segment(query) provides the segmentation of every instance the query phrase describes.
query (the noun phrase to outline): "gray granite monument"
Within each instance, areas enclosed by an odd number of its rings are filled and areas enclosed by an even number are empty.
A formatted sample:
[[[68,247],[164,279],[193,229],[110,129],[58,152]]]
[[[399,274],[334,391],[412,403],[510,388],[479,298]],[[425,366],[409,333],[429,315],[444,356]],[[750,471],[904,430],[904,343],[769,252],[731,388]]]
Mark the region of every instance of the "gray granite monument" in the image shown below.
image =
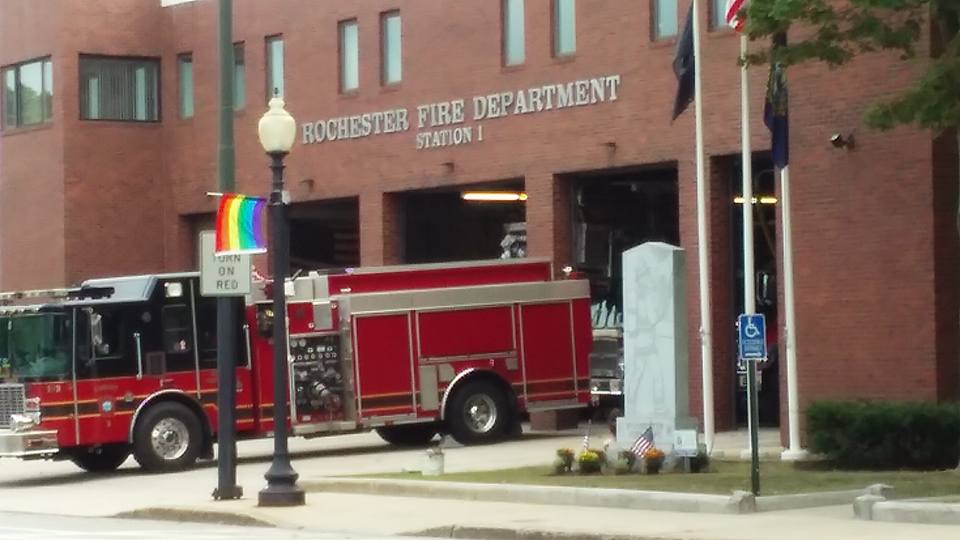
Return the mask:
[[[685,260],[685,252],[680,247],[652,241],[623,252],[624,411],[624,416],[617,421],[617,444],[622,449],[627,450],[648,427],[652,427],[655,445],[669,456],[676,440],[675,431],[679,429],[695,429],[698,423],[689,416],[689,371]]]

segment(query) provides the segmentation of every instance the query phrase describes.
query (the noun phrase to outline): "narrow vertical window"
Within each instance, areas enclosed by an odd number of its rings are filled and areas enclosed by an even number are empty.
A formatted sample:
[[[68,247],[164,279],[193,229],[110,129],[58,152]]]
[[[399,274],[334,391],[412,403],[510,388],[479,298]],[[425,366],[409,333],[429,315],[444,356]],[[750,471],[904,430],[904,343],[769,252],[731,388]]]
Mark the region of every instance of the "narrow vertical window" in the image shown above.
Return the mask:
[[[180,105],[179,110],[181,118],[192,118],[194,114],[194,84],[192,54],[182,54],[177,57],[179,86],[179,93]]]
[[[400,83],[402,76],[402,42],[401,19],[399,11],[383,13],[381,17],[382,39],[382,80],[385,85]]]
[[[720,29],[725,27],[726,23],[726,0],[711,0],[710,7],[710,25],[711,29]]]
[[[267,101],[275,95],[282,97],[284,96],[284,46],[282,36],[271,36],[266,39],[267,77]]]
[[[576,0],[554,0],[553,5],[554,33],[553,31],[554,51],[554,56],[560,56],[573,55],[576,51]]]
[[[359,85],[359,45],[358,24],[356,20],[340,21],[338,30],[339,36],[340,62],[340,88],[341,92],[348,92],[358,89]]]
[[[503,42],[503,64],[509,66],[523,64],[525,60],[525,0],[503,0],[502,8]]]
[[[245,107],[246,97],[245,79],[246,75],[245,70],[244,43],[234,43],[234,84],[233,88],[234,110],[241,110]]]
[[[677,0],[652,0],[653,16],[653,37],[655,40],[676,36],[678,29],[677,6]]]
[[[4,89],[3,93],[4,115],[4,127],[16,127],[18,124],[16,88],[16,68],[8,68],[3,71],[3,75]]]
[[[43,106],[43,119],[48,120],[52,117],[53,97],[53,79],[52,62],[46,59],[43,63],[43,90],[42,94]]]

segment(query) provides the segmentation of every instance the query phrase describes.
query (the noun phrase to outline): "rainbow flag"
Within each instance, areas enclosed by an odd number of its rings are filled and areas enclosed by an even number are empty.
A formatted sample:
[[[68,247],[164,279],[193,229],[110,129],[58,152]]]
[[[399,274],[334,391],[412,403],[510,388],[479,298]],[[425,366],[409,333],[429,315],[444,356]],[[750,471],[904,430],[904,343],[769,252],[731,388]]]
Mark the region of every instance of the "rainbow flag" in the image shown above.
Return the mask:
[[[215,252],[219,254],[237,254],[262,253],[266,251],[263,235],[262,219],[263,211],[266,201],[260,198],[236,194],[220,194],[221,198],[217,213],[216,223]]]

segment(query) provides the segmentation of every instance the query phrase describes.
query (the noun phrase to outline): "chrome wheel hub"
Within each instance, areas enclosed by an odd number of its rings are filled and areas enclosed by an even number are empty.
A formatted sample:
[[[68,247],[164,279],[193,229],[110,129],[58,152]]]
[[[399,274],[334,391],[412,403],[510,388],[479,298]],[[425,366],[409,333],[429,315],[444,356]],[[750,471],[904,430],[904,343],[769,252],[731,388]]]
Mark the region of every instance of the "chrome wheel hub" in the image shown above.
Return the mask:
[[[467,399],[464,408],[464,418],[466,426],[474,433],[483,434],[489,432],[496,423],[498,414],[496,405],[491,397],[484,394],[476,394]]]
[[[186,425],[178,419],[174,418],[164,418],[155,425],[151,433],[151,442],[153,450],[157,455],[165,460],[176,460],[183,456],[186,452],[190,443],[188,430]]]

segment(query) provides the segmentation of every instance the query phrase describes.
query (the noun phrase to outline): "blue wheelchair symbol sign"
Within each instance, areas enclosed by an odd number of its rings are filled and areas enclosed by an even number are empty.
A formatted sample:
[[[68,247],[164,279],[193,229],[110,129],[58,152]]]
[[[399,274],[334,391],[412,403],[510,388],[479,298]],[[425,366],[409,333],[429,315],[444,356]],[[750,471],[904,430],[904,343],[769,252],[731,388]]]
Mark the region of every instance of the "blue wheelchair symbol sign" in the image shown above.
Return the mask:
[[[765,326],[765,317],[761,314],[741,314],[738,318],[739,338],[738,355],[740,360],[750,360],[757,361],[766,359],[767,355],[767,350]]]

